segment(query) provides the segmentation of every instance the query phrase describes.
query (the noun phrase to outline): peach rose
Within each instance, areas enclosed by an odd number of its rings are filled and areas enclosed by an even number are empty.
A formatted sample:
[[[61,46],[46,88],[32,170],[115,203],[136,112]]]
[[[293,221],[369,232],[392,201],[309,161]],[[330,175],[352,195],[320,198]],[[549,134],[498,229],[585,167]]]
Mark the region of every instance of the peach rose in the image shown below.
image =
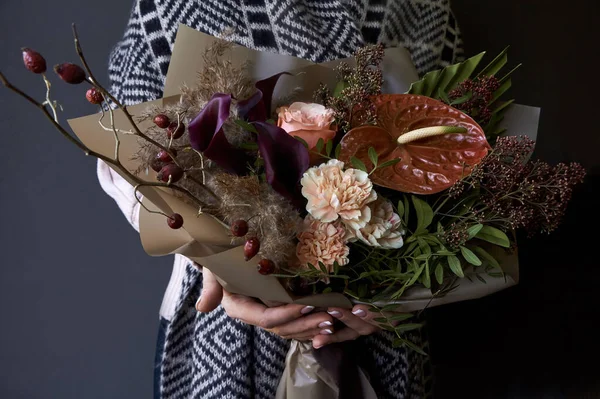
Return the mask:
[[[377,195],[373,188],[367,173],[359,170],[350,168],[344,171],[344,163],[334,159],[316,167],[312,167],[305,172],[301,181],[303,196],[308,200],[306,210],[316,219],[325,223],[332,222],[340,218],[344,224],[355,230],[359,229],[365,226],[371,218],[371,210],[367,205],[377,199]]]
[[[371,210],[371,218],[368,224],[359,229],[348,229],[346,239],[352,242],[359,240],[370,246],[381,247],[388,249],[397,249],[403,247],[403,237],[404,231],[402,228],[400,216],[393,211],[393,207],[390,201],[381,198],[368,205]]]
[[[277,109],[278,117],[278,121],[277,126],[281,128],[291,135],[302,138],[308,145],[310,150],[315,148],[319,139],[322,138],[326,143],[334,138],[336,132],[330,128],[334,119],[333,110],[326,108],[322,105],[313,103],[294,102],[288,107],[281,107]]]
[[[329,272],[333,271],[333,266],[336,261],[341,266],[348,264],[348,259],[349,249],[344,238],[346,234],[345,228],[341,222],[323,223],[307,215],[303,223],[303,230],[297,235],[298,241],[296,253],[301,266],[305,266],[309,263],[316,267],[322,262],[327,268]]]

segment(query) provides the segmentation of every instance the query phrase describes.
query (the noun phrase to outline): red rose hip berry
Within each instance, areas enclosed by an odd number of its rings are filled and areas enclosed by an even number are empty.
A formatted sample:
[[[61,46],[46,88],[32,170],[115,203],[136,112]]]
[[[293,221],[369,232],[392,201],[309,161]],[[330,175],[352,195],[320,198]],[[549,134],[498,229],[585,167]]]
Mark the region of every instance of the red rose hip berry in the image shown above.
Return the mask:
[[[275,272],[275,263],[270,260],[266,259],[262,259],[258,264],[257,269],[260,274],[265,275],[269,275]]]
[[[94,87],[91,88],[86,91],[86,99],[92,104],[101,104],[103,101],[103,97],[100,91],[99,91]]]
[[[167,137],[170,138],[177,139],[181,137],[184,134],[185,130],[185,126],[183,123],[173,122],[171,123],[170,123],[167,129]]]
[[[170,163],[163,166],[160,170],[157,175],[157,179],[165,183],[169,181],[169,176],[171,179],[171,183],[174,183],[180,180],[184,176],[184,171],[178,166],[172,163]]]
[[[40,74],[46,72],[47,67],[46,65],[46,61],[43,56],[39,53],[29,48],[22,48],[22,52],[23,60],[25,67],[30,71],[36,74]]]
[[[173,213],[172,215],[167,218],[167,223],[171,229],[178,229],[182,227],[183,225],[183,219],[181,215],[177,213]]]
[[[86,77],[85,71],[79,66],[71,63],[64,63],[56,66],[54,68],[55,71],[64,82],[71,84],[79,84],[83,82]]]
[[[169,127],[170,123],[171,123],[169,117],[163,114],[159,114],[154,117],[153,121],[157,126],[161,128],[165,128]]]
[[[260,242],[257,237],[253,237],[249,239],[245,242],[244,249],[244,256],[246,261],[250,260],[252,258],[259,252],[260,246]]]
[[[245,236],[248,232],[248,230],[249,230],[247,221],[243,220],[235,220],[230,227],[232,235],[236,237],[241,237]]]
[[[162,150],[156,155],[156,159],[162,162],[166,162],[165,163],[174,161],[173,160],[173,159],[166,150]],[[176,150],[172,149],[170,150],[176,158],[177,154]]]

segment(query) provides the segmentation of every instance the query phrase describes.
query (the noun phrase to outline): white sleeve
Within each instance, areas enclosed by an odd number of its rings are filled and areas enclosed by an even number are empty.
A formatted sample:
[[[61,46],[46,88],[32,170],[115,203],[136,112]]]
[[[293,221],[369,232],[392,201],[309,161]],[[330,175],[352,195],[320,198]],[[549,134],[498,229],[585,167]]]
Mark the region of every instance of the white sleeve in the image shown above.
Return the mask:
[[[130,224],[139,232],[139,213],[140,203],[134,198],[134,187],[123,178],[102,160],[98,160],[97,167],[97,173],[100,184],[103,189],[108,195],[114,199]],[[143,197],[138,191],[138,199]]]

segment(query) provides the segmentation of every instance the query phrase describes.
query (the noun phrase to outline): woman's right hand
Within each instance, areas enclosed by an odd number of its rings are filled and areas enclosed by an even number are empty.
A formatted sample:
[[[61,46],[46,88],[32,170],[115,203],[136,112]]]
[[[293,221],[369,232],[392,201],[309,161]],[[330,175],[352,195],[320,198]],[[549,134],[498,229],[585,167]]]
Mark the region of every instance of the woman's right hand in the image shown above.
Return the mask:
[[[209,312],[215,309],[220,303],[229,316],[251,325],[257,326],[276,334],[286,339],[307,340],[311,339],[317,335],[329,335],[333,333],[333,318],[326,312],[311,313],[315,307],[296,304],[288,304],[272,307],[268,307],[252,298],[242,295],[230,293],[223,289],[209,269],[203,268],[203,287],[201,296],[196,304],[196,309],[201,312]]]

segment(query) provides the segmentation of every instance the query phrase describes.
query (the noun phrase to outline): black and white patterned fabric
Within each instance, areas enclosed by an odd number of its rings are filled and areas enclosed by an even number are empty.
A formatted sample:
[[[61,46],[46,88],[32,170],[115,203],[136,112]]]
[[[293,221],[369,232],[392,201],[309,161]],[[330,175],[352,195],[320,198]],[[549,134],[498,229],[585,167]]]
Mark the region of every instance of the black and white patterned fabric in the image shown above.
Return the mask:
[[[109,70],[113,93],[127,105],[160,98],[178,25],[182,23],[209,34],[217,35],[227,28],[235,28],[232,40],[250,48],[293,55],[318,62],[350,56],[365,43],[381,42],[388,46],[405,46],[409,51],[420,74],[456,62],[462,55],[460,35],[447,0],[136,0],[124,37],[111,54]],[[191,264],[187,269],[175,314],[167,329],[162,357],[159,389],[161,398],[273,398],[282,372],[289,343],[272,334],[229,318],[221,307],[208,314],[199,314],[193,305],[201,292],[202,274]],[[391,347],[392,336],[385,331],[363,339],[364,346],[371,357],[369,373],[380,398],[425,398],[423,364],[424,358],[414,352]]]

